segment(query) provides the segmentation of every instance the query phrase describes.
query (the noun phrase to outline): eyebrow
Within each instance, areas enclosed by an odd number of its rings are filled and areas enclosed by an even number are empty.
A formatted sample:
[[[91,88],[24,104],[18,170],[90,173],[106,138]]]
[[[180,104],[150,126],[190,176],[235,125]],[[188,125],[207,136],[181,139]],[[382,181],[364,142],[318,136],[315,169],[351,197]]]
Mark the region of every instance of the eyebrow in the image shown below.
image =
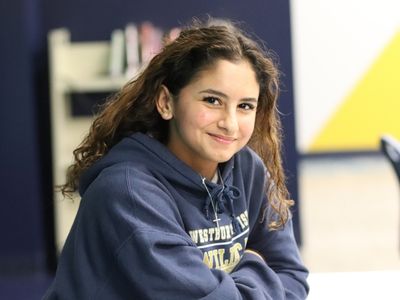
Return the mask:
[[[226,99],[229,98],[226,94],[217,90],[211,89],[207,89],[199,92],[200,93],[207,93],[216,95]],[[246,98],[242,98],[241,101],[248,101],[257,103],[259,101],[255,98],[251,97],[244,97]]]

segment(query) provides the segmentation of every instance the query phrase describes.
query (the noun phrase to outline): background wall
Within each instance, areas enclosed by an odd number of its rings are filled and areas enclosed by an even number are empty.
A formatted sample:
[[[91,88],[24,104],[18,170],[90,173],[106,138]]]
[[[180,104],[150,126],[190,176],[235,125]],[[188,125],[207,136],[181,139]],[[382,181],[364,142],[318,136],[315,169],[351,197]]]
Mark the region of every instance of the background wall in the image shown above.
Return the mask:
[[[14,272],[25,270],[53,269],[55,265],[52,212],[52,190],[49,113],[47,47],[46,35],[52,28],[67,27],[71,32],[72,40],[109,40],[111,31],[116,28],[123,28],[127,22],[141,22],[150,19],[156,26],[167,28],[186,23],[193,15],[200,16],[208,13],[214,16],[241,20],[278,54],[283,75],[284,90],[280,99],[280,109],[282,113],[285,130],[285,164],[288,171],[289,189],[294,199],[298,200],[297,185],[297,155],[295,143],[290,30],[289,1],[256,0],[250,4],[243,1],[234,2],[226,0],[207,1],[138,1],[118,0],[112,1],[100,0],[94,1],[60,0],[56,1],[44,0],[17,0],[0,3],[0,62],[2,75],[0,83],[1,99],[0,121],[2,140],[0,151],[1,163],[1,173],[0,188],[2,192],[3,207],[0,211],[0,236],[2,237],[0,251],[0,273]],[[294,214],[298,222],[298,208]]]
[[[400,43],[400,2],[396,0],[352,0],[324,1],[312,0],[308,1],[292,0],[291,4],[294,69],[297,120],[296,127],[298,150],[303,153],[357,151],[374,151],[378,149],[380,134],[389,133],[400,139],[400,124],[399,120],[400,104]]]
[[[0,1],[0,60],[1,72],[0,89],[1,95],[0,124],[1,134],[0,157],[0,188],[1,192],[0,227],[0,272],[17,272],[23,270],[34,270],[42,268],[45,264],[47,250],[45,240],[46,232],[44,220],[44,197],[46,193],[43,188],[45,174],[40,167],[44,164],[41,158],[40,127],[38,115],[39,100],[36,94],[37,89],[35,75],[35,61],[40,47],[37,36],[39,20],[36,8],[32,2],[19,0],[10,2]],[[45,189],[52,189],[48,185]]]

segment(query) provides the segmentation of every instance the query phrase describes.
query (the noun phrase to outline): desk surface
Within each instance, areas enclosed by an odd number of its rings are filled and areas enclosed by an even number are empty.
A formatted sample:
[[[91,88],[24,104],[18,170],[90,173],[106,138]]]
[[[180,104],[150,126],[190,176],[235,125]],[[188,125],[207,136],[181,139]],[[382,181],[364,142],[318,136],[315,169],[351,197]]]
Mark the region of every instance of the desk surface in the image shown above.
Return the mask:
[[[310,291],[309,297],[306,299],[313,300],[339,300],[349,299],[353,300],[362,299],[362,300],[371,299],[377,300],[378,299],[391,299],[400,300],[400,270],[396,271],[382,271],[360,272],[315,273],[311,273],[309,277]]]

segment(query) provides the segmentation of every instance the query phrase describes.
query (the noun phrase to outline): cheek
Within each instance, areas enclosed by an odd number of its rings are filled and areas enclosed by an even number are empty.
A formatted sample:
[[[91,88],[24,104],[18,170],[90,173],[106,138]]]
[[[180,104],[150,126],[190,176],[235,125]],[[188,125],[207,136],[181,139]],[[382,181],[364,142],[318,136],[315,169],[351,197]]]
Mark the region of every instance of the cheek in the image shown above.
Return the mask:
[[[250,118],[242,121],[240,126],[240,130],[243,136],[250,138],[254,130],[255,126],[255,118]]]
[[[181,111],[179,116],[177,119],[181,131],[191,135],[196,131],[200,129],[204,129],[212,123],[213,117],[211,113],[206,111],[200,111],[198,110],[196,111],[192,109],[189,109],[185,111]]]
[[[196,116],[195,121],[197,124],[198,125],[202,127],[203,126],[205,126],[212,122],[213,118],[213,117],[212,113],[203,111],[199,111]]]

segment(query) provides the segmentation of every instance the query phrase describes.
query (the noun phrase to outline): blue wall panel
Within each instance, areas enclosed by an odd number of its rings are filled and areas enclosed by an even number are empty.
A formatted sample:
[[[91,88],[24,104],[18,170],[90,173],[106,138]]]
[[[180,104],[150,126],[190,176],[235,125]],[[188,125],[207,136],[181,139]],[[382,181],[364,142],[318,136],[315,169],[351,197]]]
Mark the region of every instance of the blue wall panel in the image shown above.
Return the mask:
[[[0,270],[14,269],[18,262],[19,268],[40,268],[46,265],[51,265],[54,249],[52,235],[52,194],[48,87],[46,34],[49,30],[59,27],[66,27],[70,29],[73,40],[102,40],[109,39],[111,31],[116,28],[123,28],[127,22],[140,22],[149,20],[159,27],[168,28],[181,24],[185,24],[194,16],[210,15],[244,21],[245,27],[264,40],[266,45],[277,53],[283,75],[283,92],[280,99],[280,109],[283,113],[283,121],[285,129],[285,163],[289,176],[289,189],[294,199],[298,200],[297,183],[297,157],[294,138],[294,113],[292,87],[292,69],[290,35],[289,1],[258,0],[249,2],[221,0],[211,1],[139,1],[117,0],[113,1],[99,0],[95,1],[59,0],[14,0],[0,3],[0,61],[1,69],[0,92],[0,115],[1,143],[0,150],[1,172],[0,185],[2,204],[0,211]],[[296,223],[298,219],[295,211]]]
[[[212,1],[181,1],[177,0],[165,1],[131,1],[127,0],[111,1],[104,0],[90,1],[59,1],[43,0],[45,4],[45,12],[44,25],[47,30],[59,27],[67,27],[71,32],[72,40],[104,40],[109,39],[112,30],[116,28],[124,28],[127,22],[134,22],[139,23],[143,21],[150,20],[156,25],[163,28],[170,28],[179,24],[185,24],[194,16],[205,16],[209,14],[215,17],[230,18],[244,22],[244,27],[264,41],[264,44],[278,54],[282,76],[282,93],[280,99],[280,109],[285,130],[285,164],[287,172],[289,190],[293,199],[299,200],[297,178],[297,151],[295,145],[295,122],[293,92],[290,17],[289,0],[277,1],[269,0],[241,1],[218,0]],[[295,233],[297,240],[301,242],[299,227],[299,207],[295,206],[294,213]]]
[[[1,74],[0,87],[1,97],[0,122],[1,136],[0,157],[1,161],[0,174],[1,207],[0,212],[0,272],[16,272],[20,270],[31,270],[43,267],[45,258],[45,248],[43,226],[40,167],[38,145],[38,127],[36,121],[36,112],[33,62],[32,57],[33,48],[32,37],[34,27],[30,24],[33,20],[27,1],[16,0],[16,1],[1,2],[0,7],[1,14],[0,21],[0,58]]]

